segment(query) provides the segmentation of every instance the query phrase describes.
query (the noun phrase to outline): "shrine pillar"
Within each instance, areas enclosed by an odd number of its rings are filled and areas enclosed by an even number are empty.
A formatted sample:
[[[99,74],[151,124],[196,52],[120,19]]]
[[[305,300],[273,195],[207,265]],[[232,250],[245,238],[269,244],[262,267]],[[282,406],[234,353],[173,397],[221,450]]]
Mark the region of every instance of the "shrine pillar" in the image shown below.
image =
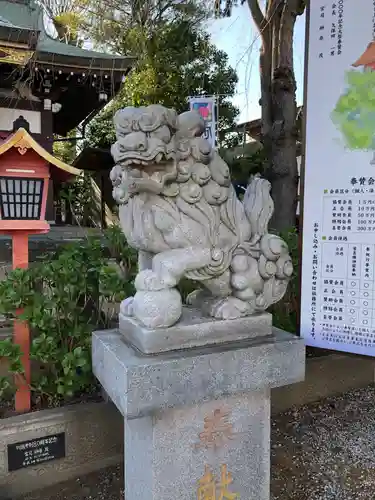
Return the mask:
[[[224,345],[165,352],[156,352],[146,355],[125,341],[119,330],[109,330],[94,333],[92,346],[94,372],[107,393],[124,417],[125,445],[125,500],[214,500],[223,499],[270,500],[270,424],[271,388],[303,381],[305,365],[305,348],[301,339],[274,328],[272,334],[251,342],[242,340]],[[167,328],[169,338],[183,335],[183,326]],[[231,320],[231,338],[236,337],[236,328]],[[209,319],[203,327],[207,332],[213,325]],[[159,337],[165,337],[162,331]]]

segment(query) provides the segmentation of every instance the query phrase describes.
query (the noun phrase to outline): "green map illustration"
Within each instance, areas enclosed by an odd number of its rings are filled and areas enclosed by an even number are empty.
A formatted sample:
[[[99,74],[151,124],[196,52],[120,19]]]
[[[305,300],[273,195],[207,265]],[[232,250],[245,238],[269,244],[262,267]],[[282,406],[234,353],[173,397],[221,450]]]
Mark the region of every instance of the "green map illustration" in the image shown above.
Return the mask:
[[[375,151],[375,71],[369,70],[362,71],[352,70],[346,73],[347,88],[344,94],[340,96],[331,117],[333,122],[341,132],[345,141],[347,147],[352,150],[368,150]]]

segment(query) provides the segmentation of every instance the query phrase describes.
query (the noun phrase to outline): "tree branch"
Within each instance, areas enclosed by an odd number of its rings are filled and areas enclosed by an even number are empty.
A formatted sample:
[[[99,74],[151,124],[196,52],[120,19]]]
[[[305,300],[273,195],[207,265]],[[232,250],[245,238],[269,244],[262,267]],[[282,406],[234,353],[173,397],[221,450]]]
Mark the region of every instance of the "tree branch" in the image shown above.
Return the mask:
[[[263,39],[263,34],[264,30],[267,25],[267,21],[264,15],[263,14],[259,4],[259,0],[247,0],[248,5],[253,19],[258,29],[260,34]]]
[[[274,11],[272,12],[271,17],[268,17],[271,26],[272,36],[272,65],[271,74],[273,74],[273,71],[278,67],[279,63],[279,57],[280,35],[280,28],[281,22],[282,8],[280,8],[280,1],[274,8]]]
[[[302,15],[304,13],[306,6],[306,0],[299,0],[299,2],[297,8],[297,15]]]
[[[286,2],[283,8],[281,16],[280,28],[279,49],[279,66],[290,68],[293,73],[293,39],[294,27],[297,15],[296,12],[296,5],[294,0],[290,1]]]

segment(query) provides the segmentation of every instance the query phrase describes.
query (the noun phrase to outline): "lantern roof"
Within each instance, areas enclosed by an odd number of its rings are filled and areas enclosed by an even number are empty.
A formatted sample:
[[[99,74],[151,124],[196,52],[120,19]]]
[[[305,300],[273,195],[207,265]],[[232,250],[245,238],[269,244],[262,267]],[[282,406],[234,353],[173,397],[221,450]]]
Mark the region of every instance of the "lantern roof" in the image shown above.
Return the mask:
[[[23,128],[19,128],[16,132],[9,136],[2,142],[0,142],[0,156],[1,156],[12,148],[16,148],[21,155],[25,154],[30,149],[31,149],[47,162],[59,170],[67,177],[80,174],[81,170],[69,165],[52,155],[45,149]]]
[[[353,67],[368,66],[373,67],[375,63],[375,41],[369,43],[365,51],[357,60],[357,61],[352,64]]]

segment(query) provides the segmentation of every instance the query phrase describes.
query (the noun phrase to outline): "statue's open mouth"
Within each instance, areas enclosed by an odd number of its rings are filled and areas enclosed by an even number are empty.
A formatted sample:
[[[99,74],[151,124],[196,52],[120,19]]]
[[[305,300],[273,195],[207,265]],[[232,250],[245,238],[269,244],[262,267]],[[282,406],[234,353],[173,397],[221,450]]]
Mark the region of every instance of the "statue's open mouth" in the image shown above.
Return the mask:
[[[174,153],[167,153],[164,151],[157,151],[150,155],[140,153],[136,153],[132,152],[128,157],[124,153],[121,163],[124,166],[136,168],[145,167],[151,167],[157,165],[161,167],[167,163],[174,159]]]
[[[149,193],[160,194],[167,183],[174,181],[177,177],[176,153],[173,145],[160,144],[149,144],[149,148],[128,151],[119,140],[112,148],[112,154],[120,170],[115,170],[111,178],[114,186],[114,198],[120,203],[126,203],[128,199],[138,193],[147,192]]]
[[[154,183],[159,187],[154,189],[162,189],[166,182],[174,180],[177,176],[177,169],[174,156],[172,155],[167,155],[159,152],[151,158],[146,160],[144,157],[134,156],[134,155],[121,163],[126,167],[129,173],[128,179],[134,187],[135,191],[137,191],[143,186],[150,186]]]
[[[148,185],[152,185],[149,183],[155,183],[160,187],[157,189],[162,189],[166,181],[175,179],[177,175],[177,171],[175,163],[175,156],[172,152],[168,153],[159,150],[148,156],[141,153],[136,153],[132,152],[131,156],[122,160],[121,165],[127,169],[129,173],[129,179],[133,180],[136,192],[143,184]]]

